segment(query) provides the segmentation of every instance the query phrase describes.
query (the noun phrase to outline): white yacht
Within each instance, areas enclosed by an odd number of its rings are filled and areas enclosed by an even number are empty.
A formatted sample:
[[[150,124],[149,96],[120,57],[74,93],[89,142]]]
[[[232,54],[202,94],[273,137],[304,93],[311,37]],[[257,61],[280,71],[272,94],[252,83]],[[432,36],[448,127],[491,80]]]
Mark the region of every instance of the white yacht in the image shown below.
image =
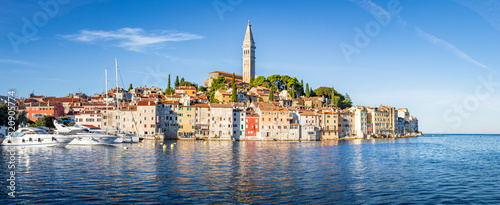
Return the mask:
[[[135,143],[139,142],[139,137],[134,135],[134,134],[127,132],[123,133],[117,135],[119,136],[123,139],[123,143]]]
[[[68,144],[73,145],[108,145],[113,144],[116,139],[120,137],[111,135],[104,134],[91,132],[88,128],[84,127],[76,126],[69,127],[54,120],[54,124],[56,128],[56,133],[64,135],[72,136],[75,138]]]
[[[63,147],[70,143],[74,138],[73,136],[54,134],[49,134],[44,130],[39,128],[27,127],[23,127],[25,128],[20,128],[12,134],[12,137],[7,136],[1,145],[8,146],[59,146]]]

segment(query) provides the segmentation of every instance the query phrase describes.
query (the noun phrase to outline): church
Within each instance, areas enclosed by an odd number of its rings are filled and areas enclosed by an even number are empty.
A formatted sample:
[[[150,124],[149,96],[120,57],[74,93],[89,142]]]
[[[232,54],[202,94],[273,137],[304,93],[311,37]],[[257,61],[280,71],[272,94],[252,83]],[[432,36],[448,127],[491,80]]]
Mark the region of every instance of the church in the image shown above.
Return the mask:
[[[251,78],[255,78],[255,50],[256,48],[251,28],[250,19],[248,22],[244,40],[242,45],[243,53],[242,59],[243,65],[243,75],[239,75],[235,74],[235,80],[237,85],[248,85]],[[231,83],[232,79],[232,74],[227,72],[215,71],[210,73],[208,78],[204,81],[203,86],[206,87],[210,87],[212,80],[222,75],[226,78],[226,83]]]

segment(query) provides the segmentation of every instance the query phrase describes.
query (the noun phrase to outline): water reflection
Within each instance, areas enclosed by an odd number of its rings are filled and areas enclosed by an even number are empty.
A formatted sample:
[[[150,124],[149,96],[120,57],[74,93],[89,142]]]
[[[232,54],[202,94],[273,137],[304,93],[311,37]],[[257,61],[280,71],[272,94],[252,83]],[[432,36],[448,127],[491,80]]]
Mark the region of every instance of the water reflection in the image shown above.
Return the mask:
[[[157,202],[166,203],[273,203],[278,202],[348,204],[417,202],[428,203],[498,202],[499,188],[499,137],[486,137],[478,138],[450,136],[444,137],[307,142],[258,142],[204,141],[165,141],[165,148],[160,142],[146,141],[141,143],[115,146],[72,146],[65,148],[17,148],[19,198],[7,202],[30,204],[37,203],[63,204],[72,203],[94,203],[98,204],[119,203]],[[6,173],[8,160],[5,147],[0,147],[2,157],[0,162],[2,173]],[[8,175],[2,174],[0,178],[2,187],[6,187]],[[5,194],[0,197],[0,203],[8,200]]]

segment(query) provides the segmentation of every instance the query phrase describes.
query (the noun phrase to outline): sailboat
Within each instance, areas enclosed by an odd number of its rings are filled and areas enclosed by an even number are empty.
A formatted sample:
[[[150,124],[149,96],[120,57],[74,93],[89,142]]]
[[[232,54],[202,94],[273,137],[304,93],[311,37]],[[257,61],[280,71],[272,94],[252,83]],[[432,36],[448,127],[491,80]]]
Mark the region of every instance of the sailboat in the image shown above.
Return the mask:
[[[118,96],[118,70],[117,59],[115,58],[116,78],[116,98],[117,116],[116,135],[120,137],[114,142],[116,143],[134,143],[139,142],[139,137],[129,132],[124,132],[126,131],[120,132],[120,128],[119,124],[120,120],[120,112]]]

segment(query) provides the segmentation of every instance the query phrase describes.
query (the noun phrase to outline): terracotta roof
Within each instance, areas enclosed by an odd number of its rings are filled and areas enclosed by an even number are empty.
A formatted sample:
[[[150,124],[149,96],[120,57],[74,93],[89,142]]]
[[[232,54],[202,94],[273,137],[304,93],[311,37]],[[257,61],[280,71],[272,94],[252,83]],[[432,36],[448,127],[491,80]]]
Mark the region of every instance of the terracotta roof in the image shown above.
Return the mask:
[[[167,104],[179,104],[179,101],[175,100],[163,100],[161,101],[160,102],[160,103]]]
[[[232,108],[232,105],[230,104],[210,104],[210,107],[219,108]]]
[[[316,116],[317,114],[311,111],[299,111],[299,115],[310,116]]]
[[[196,87],[192,86],[178,86],[180,87],[175,87],[176,90],[196,90]]]
[[[139,101],[137,104],[137,106],[153,106],[157,104],[153,101]]]
[[[207,104],[196,104],[193,106],[198,107],[211,107]]]
[[[231,76],[234,74],[230,73],[221,71],[215,71],[210,73],[217,73],[225,75],[230,75]],[[235,74],[235,78],[243,78],[243,76],[241,75]]]
[[[286,108],[282,107],[260,107],[258,108],[262,111],[290,111]]]

